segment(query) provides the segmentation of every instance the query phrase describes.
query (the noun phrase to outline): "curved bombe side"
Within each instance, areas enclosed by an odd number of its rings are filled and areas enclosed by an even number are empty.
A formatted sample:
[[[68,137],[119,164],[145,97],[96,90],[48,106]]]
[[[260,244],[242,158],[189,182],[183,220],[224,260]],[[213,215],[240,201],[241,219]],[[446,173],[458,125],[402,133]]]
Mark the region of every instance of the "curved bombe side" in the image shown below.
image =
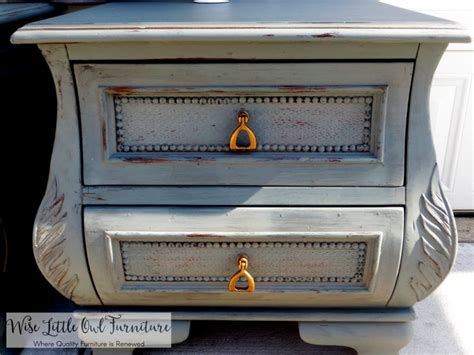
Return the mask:
[[[38,266],[45,277],[61,294],[78,304],[88,305],[97,305],[101,303],[94,289],[87,266],[86,254],[83,242],[81,196],[81,180],[79,128],[72,74],[66,50],[64,45],[41,45],[40,48],[50,68],[56,85],[57,101],[57,119],[55,140],[50,168],[48,187],[37,214],[33,232],[33,245],[34,253]]]
[[[439,286],[448,274],[455,260],[457,244],[457,235],[454,217],[450,206],[442,191],[442,187],[440,183],[435,151],[431,133],[431,127],[429,111],[429,100],[432,78],[439,61],[447,45],[446,44],[421,44],[417,57],[410,99],[407,148],[406,183],[405,235],[398,280],[391,298],[387,305],[391,307],[408,307],[425,298]]]

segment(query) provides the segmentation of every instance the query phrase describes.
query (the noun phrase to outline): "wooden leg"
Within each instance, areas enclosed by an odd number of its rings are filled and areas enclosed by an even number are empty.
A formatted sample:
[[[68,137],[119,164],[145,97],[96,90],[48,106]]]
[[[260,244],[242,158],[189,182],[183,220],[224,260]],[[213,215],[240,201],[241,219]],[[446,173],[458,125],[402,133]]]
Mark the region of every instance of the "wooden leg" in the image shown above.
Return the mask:
[[[172,344],[177,344],[183,342],[188,338],[190,330],[190,327],[191,321],[183,320],[173,320],[172,323]]]
[[[326,345],[343,346],[353,348],[360,355],[391,355],[398,354],[400,349],[407,345],[411,339],[412,335],[412,325],[408,322],[320,322],[299,322],[299,331],[301,339],[308,343],[316,345]]]
[[[183,342],[188,338],[190,329],[190,321],[182,320],[172,320],[172,331],[171,335],[172,339],[171,340],[172,344],[175,344]],[[93,355],[132,355],[134,349],[120,348],[103,348],[99,349],[92,349]]]
[[[93,349],[92,351],[93,355],[132,355],[134,349],[116,348],[102,348],[100,349]]]

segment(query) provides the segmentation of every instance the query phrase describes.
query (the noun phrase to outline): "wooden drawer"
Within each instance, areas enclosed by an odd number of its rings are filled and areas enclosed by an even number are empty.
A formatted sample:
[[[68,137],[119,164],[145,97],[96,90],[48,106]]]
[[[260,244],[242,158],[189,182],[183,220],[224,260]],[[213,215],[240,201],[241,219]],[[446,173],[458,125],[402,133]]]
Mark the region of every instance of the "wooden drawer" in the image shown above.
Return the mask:
[[[93,281],[104,304],[141,305],[259,306],[288,306],[292,307],[315,306],[385,306],[394,288],[400,260],[403,225],[403,208],[224,208],[86,207],[84,213],[86,245]],[[249,259],[249,271],[256,283],[256,290],[250,293],[230,292],[227,288],[230,278],[237,270],[236,259],[245,253]]]
[[[413,63],[344,63],[174,64],[74,64],[79,97],[83,133],[84,181],[86,185],[217,185],[352,186],[401,186],[404,182],[404,149],[407,106]],[[248,125],[257,138],[256,150],[251,152],[229,151],[229,139],[237,124],[237,114],[242,111],[250,113]],[[245,133],[237,143],[246,146]]]

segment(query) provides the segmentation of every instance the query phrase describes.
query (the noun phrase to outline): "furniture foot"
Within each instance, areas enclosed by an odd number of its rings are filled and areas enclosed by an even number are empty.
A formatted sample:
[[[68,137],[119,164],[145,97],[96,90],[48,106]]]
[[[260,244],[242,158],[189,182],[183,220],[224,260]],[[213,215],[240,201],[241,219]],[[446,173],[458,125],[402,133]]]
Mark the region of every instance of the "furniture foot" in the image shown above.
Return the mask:
[[[183,342],[188,338],[190,330],[191,321],[183,320],[173,320],[172,323],[172,344],[177,344]]]
[[[134,349],[130,348],[102,348],[98,349],[93,349],[92,353],[94,354],[92,355],[132,355]]]
[[[389,355],[398,354],[399,350],[409,343],[412,336],[412,325],[408,322],[299,322],[299,331],[301,339],[308,343],[316,345],[327,345],[344,346],[352,348],[360,355]]]
[[[172,344],[177,344],[183,342],[188,338],[190,330],[190,326],[191,322],[186,320],[172,320],[172,329],[171,340]],[[93,349],[92,351],[93,355],[132,355],[134,348],[102,348],[100,349]]]

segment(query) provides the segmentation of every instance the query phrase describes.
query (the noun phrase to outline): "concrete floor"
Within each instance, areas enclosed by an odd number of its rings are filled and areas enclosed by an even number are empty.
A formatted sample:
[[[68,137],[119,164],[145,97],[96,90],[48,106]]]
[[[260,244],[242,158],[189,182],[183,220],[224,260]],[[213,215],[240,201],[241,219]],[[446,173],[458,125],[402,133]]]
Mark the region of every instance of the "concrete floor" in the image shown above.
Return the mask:
[[[401,353],[405,355],[436,354],[450,355],[459,354],[474,354],[474,252],[474,243],[460,243],[456,264],[454,269],[435,293],[422,302],[415,306],[418,318],[415,322],[415,332],[413,340]]]
[[[471,216],[457,216],[456,218],[456,222],[458,233],[459,241],[462,242],[474,242],[474,215],[469,215]]]

